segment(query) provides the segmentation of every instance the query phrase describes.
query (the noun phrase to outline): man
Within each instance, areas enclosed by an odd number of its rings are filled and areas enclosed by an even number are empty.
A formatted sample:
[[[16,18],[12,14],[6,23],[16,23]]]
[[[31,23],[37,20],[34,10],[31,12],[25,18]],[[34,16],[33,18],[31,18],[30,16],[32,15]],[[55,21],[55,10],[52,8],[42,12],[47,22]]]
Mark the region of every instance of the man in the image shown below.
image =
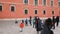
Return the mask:
[[[29,21],[30,25],[32,25],[31,20],[32,22],[32,17],[30,15],[30,20]]]
[[[45,20],[41,33],[42,34],[54,34],[52,30],[51,31],[52,26],[51,23],[52,25],[52,20],[49,18]]]
[[[56,17],[56,23],[57,21],[56,25],[58,28],[59,22],[59,16]]]
[[[53,16],[52,21],[53,29],[55,29],[55,24],[56,20],[55,16]]]
[[[33,22],[33,29],[35,26],[36,19],[34,17]]]

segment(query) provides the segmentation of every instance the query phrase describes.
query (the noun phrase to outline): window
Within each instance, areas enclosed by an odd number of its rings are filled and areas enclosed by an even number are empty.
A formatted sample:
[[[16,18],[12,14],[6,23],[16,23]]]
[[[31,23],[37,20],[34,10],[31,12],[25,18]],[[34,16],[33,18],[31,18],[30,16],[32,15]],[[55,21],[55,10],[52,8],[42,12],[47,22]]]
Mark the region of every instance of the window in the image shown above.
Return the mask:
[[[35,5],[38,5],[38,0],[34,0],[35,2],[34,1]]]
[[[44,16],[46,13],[45,9],[43,12]]]
[[[53,6],[53,0],[51,0],[51,6]]]
[[[58,0],[58,5],[60,8],[60,0]]]
[[[2,11],[2,5],[0,5],[0,11]]]
[[[28,0],[24,0],[24,3],[27,4],[28,4]]]
[[[43,0],[43,5],[46,6],[46,0]]]
[[[54,15],[54,11],[52,11],[53,16]]]
[[[27,9],[24,10],[26,15],[27,13],[28,15],[28,10]]]
[[[59,8],[60,6],[60,1],[58,4]]]
[[[11,7],[11,11],[14,12],[15,8],[12,4]]]
[[[60,15],[60,10],[59,13]]]
[[[35,14],[39,14],[38,13],[37,11],[39,10],[35,9]]]

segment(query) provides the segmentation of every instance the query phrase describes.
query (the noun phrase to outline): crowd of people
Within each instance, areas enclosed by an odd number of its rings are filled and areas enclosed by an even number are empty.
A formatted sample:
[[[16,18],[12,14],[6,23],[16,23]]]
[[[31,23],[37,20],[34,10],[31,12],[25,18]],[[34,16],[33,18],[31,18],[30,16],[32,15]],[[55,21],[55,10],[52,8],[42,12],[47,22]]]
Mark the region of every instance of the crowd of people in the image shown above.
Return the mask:
[[[37,34],[39,34],[39,32],[42,34],[54,34],[54,32],[50,29],[55,29],[55,23],[58,28],[59,22],[59,16],[56,17],[54,16],[51,18],[44,19],[44,21],[39,18],[38,16],[34,17],[33,20],[33,25],[32,22],[32,18],[31,15],[29,20],[27,19],[25,20],[25,24],[23,19],[21,23],[20,22],[21,33],[24,27],[24,23],[26,27],[27,25],[28,27],[28,21],[31,26],[32,24],[34,29],[35,28],[37,32]],[[43,23],[41,22],[43,21]],[[17,24],[17,21],[16,22]]]

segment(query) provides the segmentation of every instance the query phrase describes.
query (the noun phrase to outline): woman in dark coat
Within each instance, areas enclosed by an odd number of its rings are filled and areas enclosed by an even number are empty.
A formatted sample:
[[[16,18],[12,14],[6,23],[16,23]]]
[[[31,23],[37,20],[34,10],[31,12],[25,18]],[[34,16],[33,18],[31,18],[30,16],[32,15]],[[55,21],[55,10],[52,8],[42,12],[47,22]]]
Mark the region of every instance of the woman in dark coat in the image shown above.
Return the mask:
[[[39,27],[38,22],[38,17],[36,20],[36,28],[37,34],[39,34],[39,30],[38,25]]]
[[[39,17],[36,19],[36,28],[37,34],[39,34],[39,30],[40,32],[42,28],[41,27],[41,23]]]

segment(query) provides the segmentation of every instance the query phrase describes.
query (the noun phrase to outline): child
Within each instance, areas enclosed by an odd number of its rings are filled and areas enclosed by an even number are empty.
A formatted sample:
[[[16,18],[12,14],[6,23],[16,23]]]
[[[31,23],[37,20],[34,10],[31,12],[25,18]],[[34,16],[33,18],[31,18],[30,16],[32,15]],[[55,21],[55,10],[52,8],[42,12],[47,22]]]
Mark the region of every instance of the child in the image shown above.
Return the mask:
[[[21,31],[19,32],[22,32],[24,27],[24,23],[23,22],[21,23],[20,24]]]

